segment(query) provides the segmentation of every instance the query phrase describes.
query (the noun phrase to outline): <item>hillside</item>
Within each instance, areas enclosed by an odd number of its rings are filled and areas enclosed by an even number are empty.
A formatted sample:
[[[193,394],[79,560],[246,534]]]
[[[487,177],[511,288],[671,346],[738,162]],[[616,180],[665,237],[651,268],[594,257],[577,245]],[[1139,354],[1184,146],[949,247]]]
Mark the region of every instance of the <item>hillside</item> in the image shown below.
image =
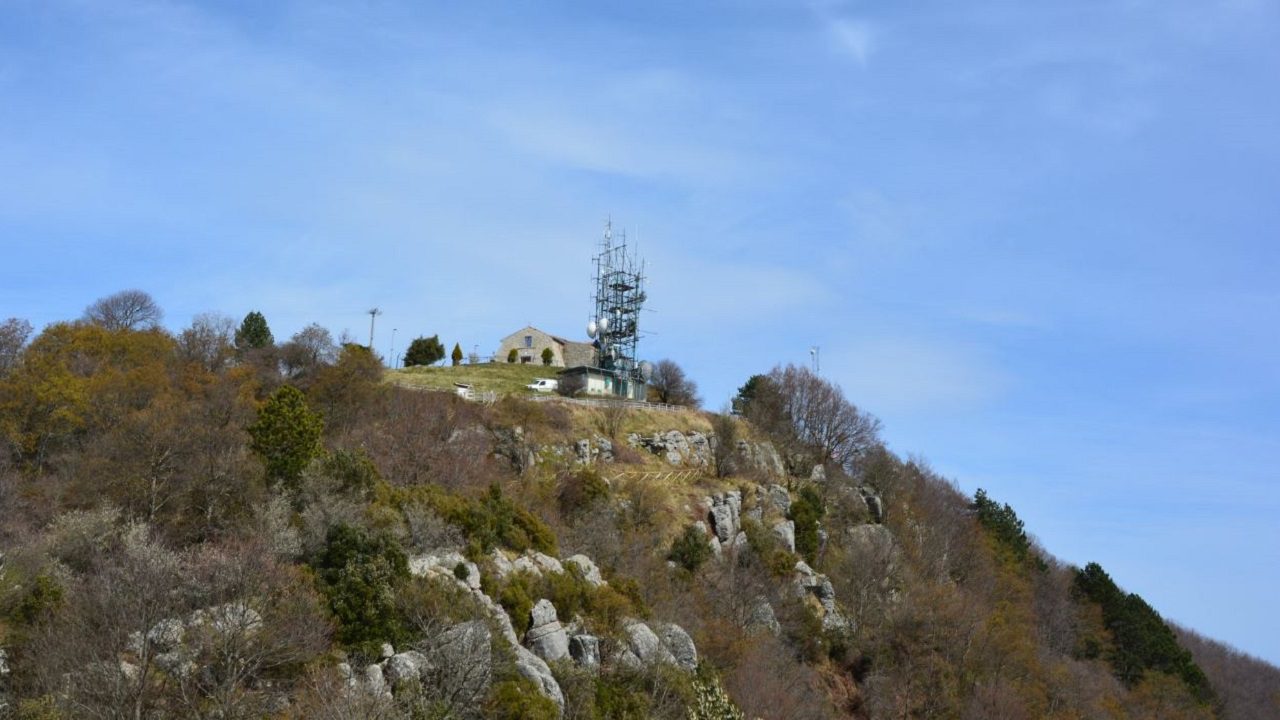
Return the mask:
[[[882,446],[878,423],[822,378],[790,366],[742,380],[738,418],[702,412],[608,408],[523,397],[522,385],[547,369],[499,365],[388,372],[366,348],[310,337],[277,344],[198,325],[173,336],[161,329],[67,322],[16,343],[0,368],[0,717],[27,718],[994,718],[1272,718],[1280,714],[1280,670],[1173,626],[1099,566],[1070,567],[1033,543],[1014,509],[981,492],[970,498],[921,462],[901,459]],[[492,404],[467,402],[450,391],[456,381],[503,394]]]

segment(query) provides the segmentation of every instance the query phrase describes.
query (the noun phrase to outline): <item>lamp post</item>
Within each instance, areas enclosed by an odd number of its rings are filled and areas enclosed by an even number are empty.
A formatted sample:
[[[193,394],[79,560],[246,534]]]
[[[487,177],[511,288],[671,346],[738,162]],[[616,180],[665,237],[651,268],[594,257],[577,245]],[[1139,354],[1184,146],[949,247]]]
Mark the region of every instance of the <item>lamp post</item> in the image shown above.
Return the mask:
[[[398,364],[395,353],[395,340],[398,329],[393,327],[391,343],[390,357],[392,369],[398,369]]]
[[[379,308],[375,307],[367,311],[367,312],[371,317],[369,342],[368,347],[372,353],[374,349],[374,327],[376,316],[382,314],[382,312]]]
[[[811,346],[809,350],[813,367],[814,374],[816,375],[820,374],[820,363],[819,354],[820,350],[819,346]]]

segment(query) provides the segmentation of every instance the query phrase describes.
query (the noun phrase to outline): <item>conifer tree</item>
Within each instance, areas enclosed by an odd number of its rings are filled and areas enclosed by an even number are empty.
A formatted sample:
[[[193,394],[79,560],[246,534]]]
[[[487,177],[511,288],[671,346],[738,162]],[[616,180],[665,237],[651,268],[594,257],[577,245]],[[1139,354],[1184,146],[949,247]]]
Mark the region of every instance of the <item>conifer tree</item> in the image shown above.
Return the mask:
[[[319,455],[324,424],[321,416],[309,408],[301,391],[291,385],[285,385],[276,390],[260,410],[257,419],[248,429],[251,439],[251,449],[263,459],[270,480],[294,483],[314,457]]]
[[[251,311],[244,318],[241,325],[235,334],[235,344],[238,350],[258,349],[274,345],[274,339],[263,314],[257,311]]]
[[[452,351],[451,356],[452,366],[458,366],[461,364],[463,357],[463,352],[459,343],[455,343],[455,346]]]

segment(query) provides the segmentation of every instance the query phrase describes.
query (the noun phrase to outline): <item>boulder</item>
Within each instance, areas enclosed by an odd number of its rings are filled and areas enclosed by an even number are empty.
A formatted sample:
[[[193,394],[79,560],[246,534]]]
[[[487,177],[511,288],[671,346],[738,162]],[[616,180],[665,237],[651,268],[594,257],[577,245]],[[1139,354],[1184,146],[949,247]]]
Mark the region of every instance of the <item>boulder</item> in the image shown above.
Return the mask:
[[[603,578],[600,570],[588,556],[581,554],[577,554],[566,559],[563,563],[576,567],[580,572],[584,580],[590,585],[597,588],[607,584]]]
[[[632,619],[624,623],[624,632],[628,649],[645,665],[651,665],[660,663],[675,664],[675,658],[649,626],[640,621]]]
[[[515,668],[518,673],[532,682],[544,696],[553,700],[563,713],[565,701],[562,691],[546,663],[526,648],[515,645]]]
[[[696,670],[698,659],[697,651],[694,642],[685,630],[676,624],[668,623],[660,623],[654,625],[656,633],[665,649],[669,652],[677,666],[689,672]]]
[[[416,682],[420,681],[423,673],[429,670],[431,666],[427,657],[421,652],[411,650],[394,655],[385,662],[384,675],[387,682],[393,687],[403,683]]]
[[[795,553],[795,523],[791,520],[779,521],[773,525],[772,530],[784,547],[790,552]]]
[[[479,619],[455,625],[442,632],[431,644],[431,658],[434,668],[433,681],[451,690],[459,700],[477,703],[485,696],[491,684],[493,668],[491,648],[492,635],[486,623]]]
[[[564,630],[557,618],[556,608],[548,599],[541,599],[534,606],[531,612],[530,628],[526,634],[525,644],[535,654],[544,660],[551,661],[561,660],[569,657],[568,639]]]
[[[764,498],[766,503],[778,511],[781,515],[786,516],[789,514],[791,506],[791,499],[788,491],[784,486],[776,484],[771,484],[764,489]]]
[[[575,634],[569,640],[569,653],[575,663],[584,668],[597,668],[600,664],[600,642],[598,637],[588,634]]]
[[[866,503],[871,518],[874,523],[883,523],[885,515],[885,508],[882,499],[870,488],[866,486],[859,486],[859,491]]]
[[[382,666],[375,664],[371,664],[366,666],[363,672],[363,681],[365,686],[372,695],[379,696],[389,696],[391,693],[389,686],[385,679]]]
[[[765,596],[757,596],[752,602],[746,624],[747,633],[768,632],[776,636],[782,632],[773,607]]]
[[[810,481],[821,483],[827,480],[826,468],[820,464],[813,466],[809,478]]]
[[[712,506],[708,516],[711,525],[718,539],[722,542],[730,542],[738,529],[733,521],[732,510],[727,504],[717,504]]]

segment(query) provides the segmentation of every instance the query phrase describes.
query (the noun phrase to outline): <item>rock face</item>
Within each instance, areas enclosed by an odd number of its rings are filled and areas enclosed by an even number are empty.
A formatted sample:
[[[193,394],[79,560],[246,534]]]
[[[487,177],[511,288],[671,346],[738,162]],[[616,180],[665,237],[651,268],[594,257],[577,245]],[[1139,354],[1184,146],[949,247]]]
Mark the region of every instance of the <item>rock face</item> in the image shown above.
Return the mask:
[[[704,501],[709,507],[707,517],[716,538],[722,543],[731,543],[740,529],[741,495],[740,491],[731,491],[711,496]]]
[[[738,455],[745,469],[758,471],[769,477],[783,478],[787,475],[782,459],[772,444],[767,442],[757,443],[752,443],[740,438],[737,445]]]
[[[525,644],[535,654],[544,660],[551,661],[562,660],[569,657],[569,645],[567,636],[557,617],[556,609],[549,600],[541,599],[534,606],[531,612],[530,627],[526,635]]]
[[[670,623],[659,623],[654,626],[656,633],[663,645],[673,658],[675,664],[685,670],[691,672],[697,669],[698,656],[695,645],[692,639],[684,629],[677,625]]]
[[[413,650],[395,654],[384,663],[383,674],[386,680],[393,688],[403,683],[413,683],[420,682],[424,673],[428,672],[432,667],[424,653]]]
[[[565,560],[563,564],[577,568],[586,582],[593,587],[597,588],[607,584],[603,578],[599,569],[591,559],[585,555],[580,554],[569,557]]]
[[[493,667],[491,648],[492,636],[486,623],[480,620],[474,620],[453,626],[442,633],[431,643],[431,659],[435,668],[436,676],[443,686],[452,688],[459,698],[465,698],[472,702],[480,702],[491,684]]]
[[[779,521],[773,525],[772,530],[784,547],[790,552],[795,553],[795,525],[794,521],[788,520],[783,521]]]
[[[598,668],[600,663],[600,641],[596,636],[585,634],[576,634],[569,639],[569,652],[575,663],[584,668]]]
[[[647,624],[637,620],[630,620],[624,626],[624,634],[626,638],[626,649],[638,659],[641,664],[648,665],[662,663],[675,664],[675,659],[659,638]]]
[[[885,514],[884,504],[881,498],[870,488],[866,486],[860,486],[858,489],[866,504],[873,522],[877,523],[883,523]]]
[[[467,560],[460,552],[454,551],[435,554],[430,554],[412,557],[408,559],[409,571],[413,576],[424,577],[435,575],[446,575],[453,578],[457,578],[458,567],[462,566],[465,572],[465,583],[469,589],[479,589],[481,577],[477,565]]]
[[[747,620],[746,627],[749,633],[758,632],[768,632],[776,636],[782,632],[773,607],[765,596],[757,596],[752,602],[749,616]]]
[[[541,693],[556,703],[562,714],[565,704],[565,700],[561,689],[546,663],[527,649],[517,644],[514,648],[516,656],[515,668],[519,674],[534,683]]]
[[[798,593],[802,596],[806,594],[812,595],[817,601],[823,612],[822,617],[822,623],[824,630],[849,629],[852,623],[843,615],[837,604],[834,589],[828,577],[817,573],[803,561],[798,561],[795,566],[794,582]]]

